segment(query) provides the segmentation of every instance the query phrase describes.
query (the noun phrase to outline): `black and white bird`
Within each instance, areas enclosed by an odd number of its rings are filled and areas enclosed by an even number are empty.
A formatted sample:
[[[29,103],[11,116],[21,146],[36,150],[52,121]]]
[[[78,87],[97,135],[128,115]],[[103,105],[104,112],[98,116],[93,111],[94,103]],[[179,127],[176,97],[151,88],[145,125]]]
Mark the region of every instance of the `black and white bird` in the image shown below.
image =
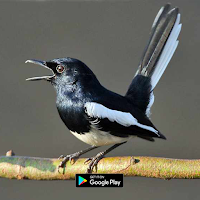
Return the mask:
[[[73,154],[65,156],[61,156],[62,161],[59,167],[64,167],[66,162],[100,146],[109,145],[114,145],[86,161],[90,161],[87,172],[91,173],[99,161],[106,154],[115,148],[126,142],[129,138],[136,137],[152,141],[156,138],[166,139],[152,123],[150,120],[150,110],[154,100],[154,96],[153,91],[164,72],[174,53],[178,45],[178,37],[181,30],[180,15],[178,8],[170,9],[170,4],[167,4],[161,8],[156,17],[151,28],[150,39],[140,62],[139,67],[125,96],[120,95],[109,90],[102,86],[92,71],[82,61],[72,58],[59,58],[48,61],[28,60],[26,62],[40,65],[52,71],[53,75],[47,76],[28,78],[29,81],[46,80],[50,82],[54,87],[57,94],[56,105],[61,119],[73,135],[82,141],[92,146],[91,147]]]

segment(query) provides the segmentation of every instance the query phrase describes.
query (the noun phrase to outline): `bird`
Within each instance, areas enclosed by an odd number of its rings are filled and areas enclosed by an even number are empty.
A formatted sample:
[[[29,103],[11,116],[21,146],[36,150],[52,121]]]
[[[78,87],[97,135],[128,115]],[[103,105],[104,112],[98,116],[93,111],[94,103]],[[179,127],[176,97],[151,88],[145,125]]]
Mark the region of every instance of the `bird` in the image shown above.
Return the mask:
[[[85,164],[88,164],[86,173],[91,173],[96,169],[99,161],[107,154],[114,149],[125,143],[131,138],[138,137],[153,142],[154,138],[167,139],[155,126],[151,121],[150,117],[151,113],[151,108],[154,102],[154,96],[153,91],[168,65],[179,43],[178,38],[182,25],[180,22],[180,13],[177,7],[174,8],[168,3],[161,8],[156,16],[150,31],[150,38],[139,63],[139,66],[125,95],[121,95],[105,88],[99,81],[96,76],[88,66],[80,60],[70,57],[53,59],[48,61],[44,61],[33,59],[26,60],[26,63],[31,63],[39,65],[48,69],[52,72],[52,75],[28,78],[27,81],[35,81],[44,80],[50,82],[56,90],[56,106],[60,117],[66,126],[73,135],[80,140],[91,146],[88,148],[66,156],[61,155],[58,159],[62,159],[58,168],[63,168],[67,161],[71,161],[92,150],[102,146],[111,145],[111,147],[90,158],[86,159]]]

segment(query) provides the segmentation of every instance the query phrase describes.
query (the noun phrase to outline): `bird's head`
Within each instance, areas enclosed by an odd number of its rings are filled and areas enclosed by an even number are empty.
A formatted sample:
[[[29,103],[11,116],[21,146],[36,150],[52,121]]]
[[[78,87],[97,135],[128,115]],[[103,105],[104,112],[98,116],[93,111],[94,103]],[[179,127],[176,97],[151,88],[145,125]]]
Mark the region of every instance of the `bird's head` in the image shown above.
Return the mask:
[[[60,59],[55,59],[48,61],[42,61],[31,59],[33,60],[28,60],[24,63],[31,63],[39,65],[51,70],[52,74],[48,76],[34,77],[26,79],[26,80],[31,81],[45,80],[51,82],[54,86],[63,85],[72,85],[78,81],[80,82],[84,82],[92,80],[94,78],[96,78],[92,71],[82,62],[76,59],[72,58],[58,58]]]

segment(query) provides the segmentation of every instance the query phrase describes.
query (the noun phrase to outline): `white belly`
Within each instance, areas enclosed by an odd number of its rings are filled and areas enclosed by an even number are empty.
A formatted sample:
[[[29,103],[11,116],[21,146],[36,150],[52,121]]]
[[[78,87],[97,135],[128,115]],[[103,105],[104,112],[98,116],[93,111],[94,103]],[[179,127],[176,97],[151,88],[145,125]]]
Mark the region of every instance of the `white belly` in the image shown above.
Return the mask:
[[[124,138],[119,137],[115,136],[112,135],[107,132],[106,132],[92,128],[90,131],[90,132],[82,134],[77,134],[79,133],[70,131],[72,134],[80,140],[88,144],[95,146],[102,146],[106,145],[115,144],[127,141],[130,137],[134,137],[136,136],[131,136]]]

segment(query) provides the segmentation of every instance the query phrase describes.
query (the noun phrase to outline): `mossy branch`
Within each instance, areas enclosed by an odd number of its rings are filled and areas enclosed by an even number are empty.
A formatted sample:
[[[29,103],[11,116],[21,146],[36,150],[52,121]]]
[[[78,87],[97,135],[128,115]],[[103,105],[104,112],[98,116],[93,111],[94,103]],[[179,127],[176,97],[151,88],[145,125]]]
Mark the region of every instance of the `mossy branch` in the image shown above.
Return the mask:
[[[200,160],[172,159],[166,158],[144,157],[133,157],[130,156],[126,157],[107,157],[102,159],[98,164],[98,169],[97,173],[122,173],[126,176],[132,176],[149,177],[165,179],[179,178],[182,179],[189,179],[200,178]],[[75,174],[80,173],[85,173],[87,168],[87,164],[84,164],[85,158],[78,159],[73,164],[69,162],[66,164],[65,168],[58,171],[58,166],[60,162],[58,159],[42,158],[27,157],[7,155],[8,156],[0,156],[0,177],[9,178],[22,179],[45,180],[64,180],[75,179]]]

